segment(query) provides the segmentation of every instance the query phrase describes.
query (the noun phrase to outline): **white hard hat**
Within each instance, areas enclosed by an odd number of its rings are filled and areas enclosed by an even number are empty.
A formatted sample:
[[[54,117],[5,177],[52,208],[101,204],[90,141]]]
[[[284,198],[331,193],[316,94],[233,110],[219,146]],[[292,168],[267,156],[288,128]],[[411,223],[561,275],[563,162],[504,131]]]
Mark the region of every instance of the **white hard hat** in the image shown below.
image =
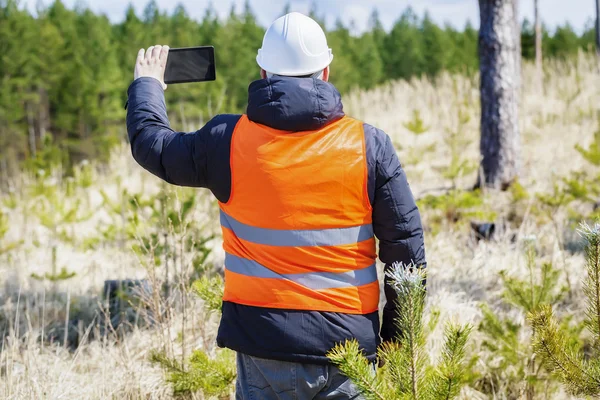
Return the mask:
[[[332,50],[328,47],[325,33],[316,21],[298,12],[293,12],[276,19],[267,30],[263,39],[262,48],[258,50],[258,54],[256,58],[258,65],[264,70],[273,74],[287,76],[297,76],[308,75],[324,69],[330,64],[333,58]]]

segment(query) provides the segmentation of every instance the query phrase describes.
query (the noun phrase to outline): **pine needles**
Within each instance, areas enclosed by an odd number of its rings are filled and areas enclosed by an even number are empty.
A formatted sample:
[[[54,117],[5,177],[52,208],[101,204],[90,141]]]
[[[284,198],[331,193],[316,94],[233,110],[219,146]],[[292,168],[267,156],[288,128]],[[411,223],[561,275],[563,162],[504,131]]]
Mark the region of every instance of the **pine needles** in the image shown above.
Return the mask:
[[[228,349],[217,349],[214,356],[210,356],[205,352],[198,349],[193,352],[185,364],[168,356],[163,352],[155,351],[151,353],[150,360],[162,367],[166,374],[166,381],[171,384],[175,395],[186,395],[194,393],[201,393],[207,398],[212,396],[225,397],[229,395],[232,385],[236,378],[235,353]],[[223,292],[223,279],[219,276],[211,278],[204,276],[192,285],[194,291],[204,302],[204,307],[209,313],[220,312],[221,308]]]
[[[235,362],[235,353],[231,351],[219,351],[214,358],[210,358],[206,353],[200,350],[197,350],[193,352],[188,361],[189,366],[185,366],[159,352],[155,352],[151,353],[150,360],[161,365],[167,373],[167,382],[172,384],[174,394],[177,395],[200,392],[208,397],[213,396],[222,396],[226,394],[230,391],[230,386],[236,377]]]
[[[511,318],[500,317],[486,304],[481,304],[483,317],[478,330],[486,336],[481,347],[486,350],[483,359],[487,366],[487,372],[477,380],[476,386],[491,394],[501,392],[510,398],[519,398],[525,395],[527,399],[532,399],[546,391],[552,383],[536,358],[530,340],[522,340],[530,337],[530,330],[528,326]],[[555,304],[564,298],[568,288],[559,284],[562,273],[549,263],[543,263],[538,267],[536,247],[534,241],[528,239],[525,243],[525,258],[528,275],[524,280],[510,275],[504,271],[500,273],[504,288],[502,296],[505,302],[522,315],[526,315],[544,304]]]
[[[530,314],[529,318],[534,330],[534,340],[533,345],[535,353],[540,357],[550,372],[562,383],[571,394],[578,395],[596,396],[600,395],[600,359],[599,355],[600,329],[600,225],[590,226],[583,222],[579,231],[585,243],[586,263],[587,276],[584,281],[584,292],[587,298],[587,304],[585,325],[594,337],[593,354],[589,359],[584,357],[580,349],[575,346],[555,319],[551,306],[545,305],[541,306]]]
[[[466,369],[464,363],[466,346],[471,330],[470,326],[464,326],[448,323],[445,328],[445,339],[443,351],[437,364],[432,365],[425,348],[427,336],[424,320],[425,302],[425,290],[423,286],[426,272],[414,266],[395,265],[388,275],[392,280],[392,286],[398,295],[397,304],[399,315],[396,321],[399,333],[394,342],[382,344],[379,351],[379,358],[383,365],[375,373],[374,368],[363,355],[357,341],[349,341],[334,348],[327,356],[355,383],[367,399],[403,400],[423,400],[452,399],[458,395],[465,381]]]

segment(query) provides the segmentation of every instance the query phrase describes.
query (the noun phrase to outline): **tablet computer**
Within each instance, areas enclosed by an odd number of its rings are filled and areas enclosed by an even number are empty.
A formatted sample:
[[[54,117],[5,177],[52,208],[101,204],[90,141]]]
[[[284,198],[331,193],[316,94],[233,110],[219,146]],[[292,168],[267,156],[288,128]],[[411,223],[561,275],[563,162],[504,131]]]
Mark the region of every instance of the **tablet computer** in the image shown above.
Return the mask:
[[[169,50],[165,72],[164,80],[166,84],[173,84],[195,82],[214,81],[216,78],[214,46],[199,46],[201,47],[173,48]]]

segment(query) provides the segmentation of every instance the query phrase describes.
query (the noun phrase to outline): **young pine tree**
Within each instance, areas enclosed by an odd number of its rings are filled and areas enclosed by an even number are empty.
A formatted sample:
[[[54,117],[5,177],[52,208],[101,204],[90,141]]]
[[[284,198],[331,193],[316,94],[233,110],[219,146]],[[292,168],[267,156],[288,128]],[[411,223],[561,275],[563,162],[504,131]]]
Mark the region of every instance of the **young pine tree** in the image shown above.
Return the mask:
[[[522,324],[510,318],[501,318],[490,309],[487,305],[483,303],[482,308],[483,318],[478,330],[486,336],[481,347],[486,350],[488,357],[484,358],[488,372],[479,378],[476,385],[482,391],[502,392],[509,398],[525,398],[529,400],[536,398],[548,388],[549,382],[548,377],[540,367],[530,342],[522,338],[528,328]],[[545,263],[539,268],[536,261],[536,251],[533,242],[527,242],[526,247],[526,263],[528,274],[526,279],[513,278],[502,271],[501,276],[504,286],[503,297],[505,301],[522,313],[527,314],[536,309],[542,304],[555,304],[563,298],[568,288],[559,286],[560,272],[549,263]]]
[[[150,360],[162,367],[166,374],[166,381],[172,385],[174,395],[181,396],[201,393],[207,398],[216,397],[220,399],[228,399],[234,382],[236,378],[235,353],[227,349],[217,349],[214,357],[202,350],[196,348],[185,363],[169,357],[164,352],[156,351],[151,353]],[[204,301],[205,309],[209,312],[220,312],[221,308],[223,292],[223,281],[219,275],[213,278],[203,277],[193,284],[193,290]]]
[[[383,344],[378,355],[383,364],[375,373],[373,366],[363,355],[356,341],[348,341],[338,345],[328,353],[328,357],[339,367],[341,371],[353,381],[368,400],[423,400],[452,399],[458,395],[465,380],[466,370],[464,359],[467,341],[472,327],[452,324],[446,324],[444,347],[437,364],[432,365],[426,348],[427,331],[424,316],[425,303],[424,272],[418,268],[396,265],[388,274],[392,278],[395,291],[398,293],[397,306],[399,310],[399,317],[396,321],[400,334],[396,338],[396,342]]]
[[[592,347],[589,354],[584,355],[579,347],[574,343],[560,326],[554,316],[551,306],[545,305],[532,312],[529,317],[534,330],[533,348],[535,352],[547,368],[566,388],[570,394],[582,396],[600,396],[600,250],[600,224],[591,227],[584,222],[579,231],[585,242],[586,264],[587,276],[584,281],[584,292],[587,298],[585,325],[593,337]]]

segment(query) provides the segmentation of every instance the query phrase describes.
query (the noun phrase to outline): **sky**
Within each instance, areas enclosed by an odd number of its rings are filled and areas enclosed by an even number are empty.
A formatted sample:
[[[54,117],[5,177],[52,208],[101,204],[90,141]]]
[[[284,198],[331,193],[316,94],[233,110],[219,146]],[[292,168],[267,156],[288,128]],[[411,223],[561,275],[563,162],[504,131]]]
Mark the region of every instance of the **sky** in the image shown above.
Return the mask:
[[[478,0],[317,0],[289,0],[292,11],[308,13],[313,3],[317,4],[318,13],[324,16],[327,25],[332,26],[338,17],[346,23],[354,22],[355,30],[358,33],[366,29],[369,16],[374,8],[378,9],[381,20],[385,28],[389,29],[405,8],[410,6],[420,15],[428,11],[432,18],[440,24],[447,23],[461,29],[469,19],[475,27],[479,25]],[[579,33],[595,16],[595,0],[539,0],[542,20],[551,29],[568,21]],[[182,3],[193,18],[200,19],[210,2],[221,17],[226,17],[234,4],[239,12],[246,0],[156,0],[160,8],[172,11],[177,3]],[[93,11],[104,13],[115,23],[123,19],[127,5],[132,3],[140,15],[148,0],[62,0],[69,6],[73,6],[76,2],[87,4]],[[288,0],[250,0],[251,7],[262,25],[267,26],[275,19],[280,16]],[[520,9],[521,19],[526,18],[533,20],[533,0],[520,0]],[[25,4],[33,9],[38,0],[24,0]]]

